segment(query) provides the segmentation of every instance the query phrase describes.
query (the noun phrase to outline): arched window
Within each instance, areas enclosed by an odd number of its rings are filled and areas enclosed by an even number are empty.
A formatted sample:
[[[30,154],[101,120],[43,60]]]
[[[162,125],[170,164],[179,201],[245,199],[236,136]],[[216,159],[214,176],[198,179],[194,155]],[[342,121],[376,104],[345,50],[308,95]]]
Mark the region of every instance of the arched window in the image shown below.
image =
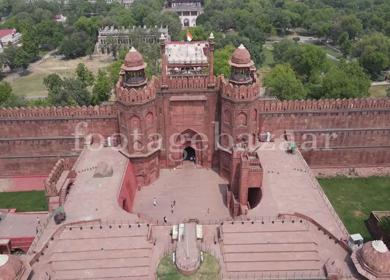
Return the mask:
[[[230,124],[231,126],[232,122],[232,115],[230,111],[231,110],[226,109],[224,112],[224,120],[223,120],[224,122]]]
[[[236,121],[238,126],[247,126],[247,115],[243,112],[241,112],[241,113],[237,115]]]
[[[147,126],[154,123],[153,115],[150,111],[148,114],[147,112],[146,119],[146,124]]]
[[[136,116],[134,116],[130,119],[130,123],[131,129],[139,129],[141,126],[140,118]]]

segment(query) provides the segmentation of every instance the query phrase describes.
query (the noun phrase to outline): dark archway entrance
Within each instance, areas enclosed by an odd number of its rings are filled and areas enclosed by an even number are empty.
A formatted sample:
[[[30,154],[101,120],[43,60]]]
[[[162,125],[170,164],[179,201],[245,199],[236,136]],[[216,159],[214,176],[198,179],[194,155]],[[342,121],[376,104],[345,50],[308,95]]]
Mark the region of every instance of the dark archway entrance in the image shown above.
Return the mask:
[[[190,161],[196,162],[195,161],[196,157],[195,154],[195,150],[191,147],[190,146],[186,147],[183,151],[183,160]]]

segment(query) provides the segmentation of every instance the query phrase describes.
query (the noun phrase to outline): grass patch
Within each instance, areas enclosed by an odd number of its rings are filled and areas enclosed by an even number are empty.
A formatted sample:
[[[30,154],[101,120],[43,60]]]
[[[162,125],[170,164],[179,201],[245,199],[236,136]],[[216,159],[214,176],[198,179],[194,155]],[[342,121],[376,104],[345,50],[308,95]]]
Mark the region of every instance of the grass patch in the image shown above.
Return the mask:
[[[365,222],[369,217],[371,211],[382,211],[389,210],[390,192],[390,177],[349,178],[339,177],[334,178],[318,178],[319,182],[330,201],[346,227],[350,234],[360,233],[363,237],[365,242],[373,240],[373,239],[366,226]]]
[[[6,192],[0,193],[0,209],[11,209],[16,208],[18,212],[32,212],[47,211],[48,209],[45,195],[45,191],[23,191],[19,192]]]
[[[337,66],[339,62],[340,61],[335,60],[331,58],[327,57],[327,60],[330,67],[335,66]]]
[[[203,253],[204,259],[203,263],[200,266],[198,270],[194,274],[190,275],[184,275],[176,269],[176,265],[172,261],[172,254],[168,254],[162,258],[158,266],[157,270],[158,280],[219,280],[220,278],[219,269],[219,265],[215,257],[207,253]]]
[[[323,49],[326,53],[333,56],[337,58],[342,58],[342,54],[339,52],[335,51],[327,46],[325,45],[322,45],[318,46],[318,47]]]
[[[371,86],[369,90],[370,92],[370,96],[373,97],[377,97],[375,98],[382,97],[386,97],[386,90],[390,88],[390,85],[378,85],[376,86]]]
[[[52,71],[48,70],[44,70],[39,68],[34,70],[31,72],[27,72],[17,79],[11,82],[11,85],[14,93],[19,95],[34,96],[46,96],[48,93],[46,88],[43,82],[44,77],[52,73],[57,73],[61,77],[69,77],[74,75],[75,69],[61,70]]]
[[[48,93],[46,88],[43,84],[43,78],[50,74],[54,73],[58,74],[62,78],[66,77],[70,77],[75,75],[76,66],[80,63],[84,63],[88,69],[92,71],[96,76],[99,68],[105,68],[111,63],[104,61],[98,57],[91,59],[88,56],[86,57],[71,60],[67,60],[57,57],[50,57],[43,62],[37,67],[30,71],[32,72],[27,71],[19,78],[11,82],[11,86],[16,94],[30,96],[47,96]]]
[[[264,64],[263,62],[262,68],[273,67],[274,67],[275,63],[274,58],[272,51],[273,50],[273,46],[269,44],[265,44],[263,47],[263,53],[264,53],[266,58],[265,59]]]

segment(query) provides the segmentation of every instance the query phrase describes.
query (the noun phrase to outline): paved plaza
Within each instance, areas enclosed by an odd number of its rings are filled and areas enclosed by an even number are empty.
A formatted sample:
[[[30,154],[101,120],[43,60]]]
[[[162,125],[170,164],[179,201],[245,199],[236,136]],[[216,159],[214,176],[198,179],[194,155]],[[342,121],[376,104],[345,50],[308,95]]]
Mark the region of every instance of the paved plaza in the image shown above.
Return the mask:
[[[137,193],[134,204],[133,213],[140,213],[162,221],[165,215],[168,219],[168,222],[182,221],[189,217],[195,217],[206,222],[230,218],[229,210],[226,206],[226,188],[227,182],[219,176],[218,172],[214,170],[201,168],[197,169],[193,163],[188,161],[183,161],[183,169],[162,169],[160,173],[160,178],[150,186],[143,187],[142,190]],[[175,200],[174,213],[171,212],[171,202]],[[157,198],[157,205],[153,207],[153,199]]]

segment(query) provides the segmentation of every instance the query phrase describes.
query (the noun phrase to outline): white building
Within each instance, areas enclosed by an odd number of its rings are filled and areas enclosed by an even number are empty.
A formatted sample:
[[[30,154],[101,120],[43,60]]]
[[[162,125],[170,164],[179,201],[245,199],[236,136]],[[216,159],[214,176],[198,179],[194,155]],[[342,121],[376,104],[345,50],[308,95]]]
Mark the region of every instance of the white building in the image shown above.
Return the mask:
[[[178,13],[181,22],[183,27],[195,27],[196,25],[196,20],[199,15],[203,13],[204,9],[204,5],[203,0],[168,0],[167,3],[167,8],[164,10],[172,10]]]
[[[21,41],[22,37],[20,33],[19,33],[14,29],[7,29],[5,30],[0,30],[0,52],[2,53],[5,48],[7,48],[9,42],[11,42],[13,46],[21,45]]]

